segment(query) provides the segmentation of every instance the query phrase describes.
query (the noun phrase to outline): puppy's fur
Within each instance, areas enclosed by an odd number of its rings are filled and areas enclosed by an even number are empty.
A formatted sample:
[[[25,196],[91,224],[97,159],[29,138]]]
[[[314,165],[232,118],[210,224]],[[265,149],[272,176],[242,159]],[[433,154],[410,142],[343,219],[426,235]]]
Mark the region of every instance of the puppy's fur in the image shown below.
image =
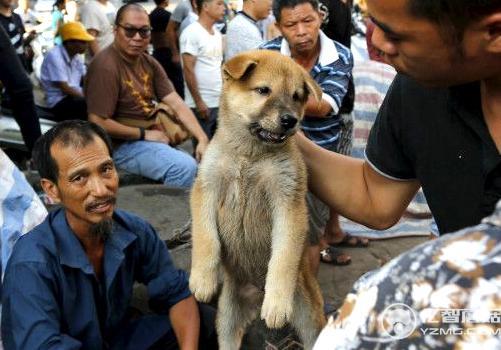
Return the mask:
[[[297,131],[309,95],[313,94],[318,102],[321,98],[321,90],[307,72],[289,58],[272,51],[254,51],[233,57],[223,68],[224,85],[221,99],[218,129],[204,156],[191,194],[191,207],[193,219],[193,251],[190,287],[198,301],[209,301],[217,291],[219,268],[223,267],[224,273],[223,284],[218,306],[217,327],[220,348],[232,350],[239,348],[247,325],[254,319],[261,304],[261,316],[270,328],[280,328],[288,321],[297,331],[306,348],[311,348],[324,323],[322,296],[317,281],[311,273],[306,253],[307,211],[305,200],[307,181],[305,166],[292,134]]]

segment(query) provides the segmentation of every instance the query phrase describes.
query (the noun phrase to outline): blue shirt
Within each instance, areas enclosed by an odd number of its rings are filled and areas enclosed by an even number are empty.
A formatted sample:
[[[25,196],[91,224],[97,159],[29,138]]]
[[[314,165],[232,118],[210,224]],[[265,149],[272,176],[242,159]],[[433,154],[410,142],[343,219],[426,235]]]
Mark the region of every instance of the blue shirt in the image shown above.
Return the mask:
[[[48,108],[52,108],[66,96],[60,88],[54,83],[59,82],[65,82],[71,87],[81,92],[83,91],[80,85],[81,82],[86,73],[86,68],[80,56],[76,55],[70,58],[64,46],[65,45],[56,45],[49,51],[43,61],[41,69],[41,83],[46,95],[46,100]]]
[[[115,348],[146,349],[171,330],[168,315],[169,308],[190,295],[186,273],[175,268],[166,247],[151,226],[142,219],[120,210],[116,210],[113,217],[114,230],[105,244],[102,281],[98,280],[81,244],[67,223],[64,208],[50,213],[43,223],[19,239],[15,246],[7,267],[3,285],[2,338],[5,349],[92,349]],[[131,301],[134,281],[146,284],[151,309],[158,314],[135,323],[130,323],[126,316]]]
[[[306,136],[320,146],[331,150],[335,150],[340,134],[340,130],[342,126],[342,121],[338,112],[345,96],[348,90],[348,85],[352,74],[353,64],[353,58],[350,49],[336,41],[329,39],[321,30],[319,34],[320,46],[320,52],[318,60],[310,72],[311,77],[318,83],[323,92],[322,99],[329,103],[332,107],[332,111],[327,117],[319,118],[306,115],[302,123],[302,128]],[[290,48],[286,39],[282,37],[278,37],[262,45],[261,48],[278,51],[289,57],[291,56]]]

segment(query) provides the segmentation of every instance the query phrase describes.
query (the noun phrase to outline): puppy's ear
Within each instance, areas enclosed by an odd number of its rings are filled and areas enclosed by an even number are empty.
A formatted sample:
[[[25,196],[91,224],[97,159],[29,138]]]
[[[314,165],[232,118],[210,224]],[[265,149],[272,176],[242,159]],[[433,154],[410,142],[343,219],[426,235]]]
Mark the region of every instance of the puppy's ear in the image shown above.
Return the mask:
[[[304,71],[303,75],[305,80],[305,85],[309,94],[313,94],[313,95],[318,102],[320,102],[322,98],[323,93],[320,87],[316,82],[310,75],[308,72]]]
[[[245,54],[241,54],[236,56],[228,61],[223,67],[223,77],[226,81],[228,79],[239,80],[243,78],[249,74],[256,67],[258,63],[255,59]]]

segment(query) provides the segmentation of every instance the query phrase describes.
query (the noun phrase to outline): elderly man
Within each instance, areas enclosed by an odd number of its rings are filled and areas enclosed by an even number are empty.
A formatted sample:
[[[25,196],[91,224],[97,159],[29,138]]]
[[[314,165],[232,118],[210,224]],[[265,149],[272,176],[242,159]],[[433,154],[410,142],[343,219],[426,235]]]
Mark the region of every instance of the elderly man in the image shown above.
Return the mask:
[[[177,112],[179,120],[198,142],[195,152],[197,159],[201,158],[208,144],[208,137],[201,128],[192,112],[175,91],[165,72],[158,62],[146,53],[150,38],[151,30],[148,14],[140,5],[132,3],[122,6],[117,13],[114,44],[100,52],[93,60],[89,68],[85,90],[89,120],[103,127],[116,141],[115,145],[114,160],[117,166],[129,172],[162,182],[167,185],[183,188],[190,188],[196,175],[197,167],[196,161],[190,155],[169,145],[172,141],[157,127],[148,129],[132,126],[132,123],[125,123],[124,120],[147,120],[154,113],[156,104],[161,101]]]
[[[259,24],[259,21],[266,19],[270,14],[272,4],[272,0],[243,0],[243,7],[242,11],[238,12],[234,18],[229,22],[226,34],[225,60],[229,60],[234,56],[241,52],[258,48],[265,41],[263,36],[262,29]]]
[[[325,152],[304,138],[298,137],[310,172],[311,188],[323,200],[348,218],[372,227],[382,229],[392,226],[398,220],[420,186],[422,187],[441,234],[478,224],[482,218],[492,213],[496,202],[501,198],[501,29],[501,6],[499,0],[367,0],[369,13],[376,26],[371,41],[381,51],[385,60],[400,72],[390,88],[370,134],[366,150],[366,160],[357,160]]]
[[[291,57],[308,71],[324,92],[322,100],[319,104],[311,97],[307,104],[302,129],[307,137],[323,148],[331,152],[348,153],[351,148],[351,141],[352,121],[349,116],[342,113],[344,108],[343,101],[347,93],[353,65],[353,60],[350,50],[343,45],[328,38],[320,29],[322,19],[319,9],[319,4],[317,0],[276,0],[273,5],[273,13],[283,37],[279,37],[264,44],[262,48],[280,51],[283,54]],[[308,194],[308,201],[310,216],[310,235],[312,246],[312,263],[316,270],[318,266],[318,236],[323,232],[323,238],[320,242],[324,248],[319,252],[322,261],[338,265],[345,265],[350,263],[351,258],[337,249],[333,245],[366,246],[368,241],[343,233],[340,227],[338,216],[334,210],[330,210],[312,195]]]
[[[18,240],[15,246],[5,274],[3,290],[2,337],[6,349],[148,349],[154,346],[171,349],[166,344],[177,343],[181,349],[197,349],[200,331],[200,313],[196,302],[189,290],[186,273],[175,268],[165,245],[151,226],[141,218],[115,208],[118,185],[118,177],[111,155],[110,139],[101,127],[85,121],[63,121],[40,138],[35,148],[34,157],[41,178],[41,186],[50,198],[61,205],[60,209],[51,212],[44,222]],[[147,285],[150,306],[155,315],[130,318],[130,307],[134,281]],[[205,329],[201,333],[210,337],[203,340],[204,344],[213,340]],[[204,313],[211,310],[203,307]]]
[[[86,68],[80,56],[87,50],[88,43],[93,41],[94,37],[87,32],[81,23],[77,22],[68,22],[62,26],[59,32],[63,41],[62,45],[57,45],[48,52],[43,61],[41,69],[41,82],[45,93],[47,105],[54,115],[56,121],[72,119],[76,119],[87,120],[87,110],[82,85],[86,72]]]

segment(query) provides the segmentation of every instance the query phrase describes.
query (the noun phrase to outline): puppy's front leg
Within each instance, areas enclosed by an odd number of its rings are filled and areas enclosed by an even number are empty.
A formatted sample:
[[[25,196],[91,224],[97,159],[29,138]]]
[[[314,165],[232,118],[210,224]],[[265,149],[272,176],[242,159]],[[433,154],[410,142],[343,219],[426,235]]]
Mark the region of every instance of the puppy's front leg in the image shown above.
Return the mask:
[[[221,249],[218,234],[216,221],[217,215],[217,199],[214,191],[204,190],[201,185],[200,181],[198,178],[194,185],[191,196],[191,208],[193,224],[192,231],[192,239],[193,243],[192,256],[192,264],[190,278],[190,288],[196,299],[202,302],[209,302],[216,292],[218,284],[218,275],[220,263],[220,251]]]
[[[261,312],[261,318],[264,319],[268,327],[273,328],[280,328],[288,321],[290,321],[293,309],[294,294],[296,290],[299,264],[302,254],[306,237],[307,226],[306,211],[306,206],[302,197],[285,205],[277,200],[273,212],[272,247],[271,258],[269,262],[265,286],[265,294]]]

